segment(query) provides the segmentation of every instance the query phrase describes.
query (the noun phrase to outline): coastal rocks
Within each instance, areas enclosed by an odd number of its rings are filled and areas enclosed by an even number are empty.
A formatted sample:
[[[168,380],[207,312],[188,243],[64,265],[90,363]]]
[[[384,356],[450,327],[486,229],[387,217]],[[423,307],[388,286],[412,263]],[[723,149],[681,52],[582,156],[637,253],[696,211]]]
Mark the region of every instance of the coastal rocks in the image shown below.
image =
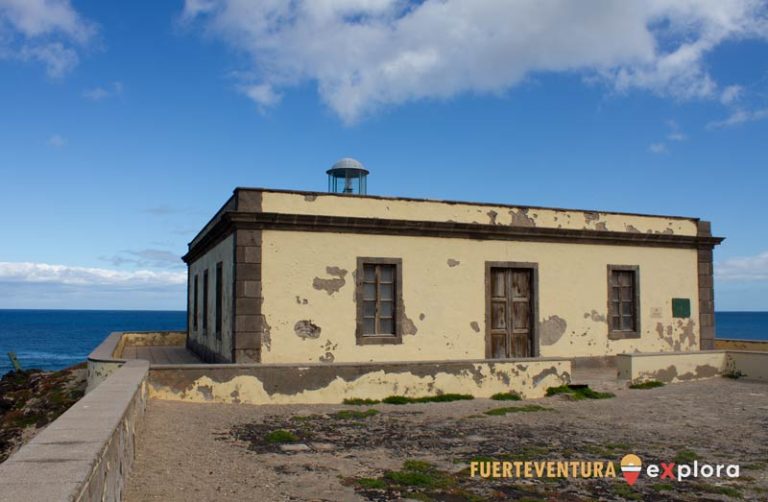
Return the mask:
[[[57,372],[45,372],[33,369],[19,372],[8,372],[0,380],[0,463],[5,460],[40,430],[54,420],[84,395],[87,371],[84,363]]]

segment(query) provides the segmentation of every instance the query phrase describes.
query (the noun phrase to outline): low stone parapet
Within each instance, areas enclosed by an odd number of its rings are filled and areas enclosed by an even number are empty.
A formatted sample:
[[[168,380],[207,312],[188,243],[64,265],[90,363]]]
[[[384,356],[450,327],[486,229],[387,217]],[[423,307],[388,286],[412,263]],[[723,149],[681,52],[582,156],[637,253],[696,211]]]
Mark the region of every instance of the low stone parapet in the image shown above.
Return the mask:
[[[134,459],[134,445],[136,428],[145,411],[147,399],[146,379],[149,365],[146,361],[128,361],[100,385],[74,405],[0,466],[0,501],[118,501],[123,499],[125,479]]]
[[[87,361],[88,372],[86,394],[92,390],[123,365],[126,361],[123,357],[123,351],[126,346],[183,346],[186,338],[186,333],[182,331],[152,331],[150,332],[113,332],[107,337],[89,354]]]
[[[715,349],[722,350],[758,351],[768,352],[768,341],[735,339],[715,339]]]

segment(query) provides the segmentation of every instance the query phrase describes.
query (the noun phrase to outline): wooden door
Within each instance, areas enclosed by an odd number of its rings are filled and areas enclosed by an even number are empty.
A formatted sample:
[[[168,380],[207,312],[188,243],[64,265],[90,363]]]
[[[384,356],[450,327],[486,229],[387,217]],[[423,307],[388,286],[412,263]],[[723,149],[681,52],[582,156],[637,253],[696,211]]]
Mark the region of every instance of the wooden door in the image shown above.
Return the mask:
[[[490,293],[489,297],[490,307],[490,358],[504,358],[527,357],[533,356],[532,307],[533,306],[532,269],[492,267],[490,271]]]

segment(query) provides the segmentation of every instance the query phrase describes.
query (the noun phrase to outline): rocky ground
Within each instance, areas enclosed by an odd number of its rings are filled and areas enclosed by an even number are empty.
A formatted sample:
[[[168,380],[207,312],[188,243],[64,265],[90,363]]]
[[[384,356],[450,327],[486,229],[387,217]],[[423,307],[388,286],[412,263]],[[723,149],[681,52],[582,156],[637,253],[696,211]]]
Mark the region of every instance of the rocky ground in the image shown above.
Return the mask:
[[[21,446],[59,416],[84,395],[87,373],[85,363],[55,372],[46,372],[35,369],[17,372],[8,372],[0,380],[0,462],[2,462]]]
[[[617,389],[615,398],[574,400],[572,395],[560,395],[532,401],[495,401],[487,399],[425,404],[348,406],[260,406],[180,403],[152,400],[138,439],[137,458],[128,483],[128,500],[417,500],[468,501],[508,499],[574,501],[597,500],[768,500],[768,384],[720,378],[643,390]],[[587,460],[618,462],[627,452],[639,455],[645,463],[674,462],[679,463],[740,464],[740,477],[676,481],[642,478],[631,488],[620,476],[614,479],[487,479],[469,476],[468,465],[471,460]]]

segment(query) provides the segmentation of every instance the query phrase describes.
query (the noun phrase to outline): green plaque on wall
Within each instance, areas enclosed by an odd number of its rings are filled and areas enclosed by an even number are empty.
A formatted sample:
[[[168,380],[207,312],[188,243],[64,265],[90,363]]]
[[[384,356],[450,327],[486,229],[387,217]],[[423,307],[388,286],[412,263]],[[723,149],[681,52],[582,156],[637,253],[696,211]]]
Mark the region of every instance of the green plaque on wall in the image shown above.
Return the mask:
[[[689,318],[691,314],[691,308],[690,299],[686,298],[672,298],[672,312],[674,318]]]

